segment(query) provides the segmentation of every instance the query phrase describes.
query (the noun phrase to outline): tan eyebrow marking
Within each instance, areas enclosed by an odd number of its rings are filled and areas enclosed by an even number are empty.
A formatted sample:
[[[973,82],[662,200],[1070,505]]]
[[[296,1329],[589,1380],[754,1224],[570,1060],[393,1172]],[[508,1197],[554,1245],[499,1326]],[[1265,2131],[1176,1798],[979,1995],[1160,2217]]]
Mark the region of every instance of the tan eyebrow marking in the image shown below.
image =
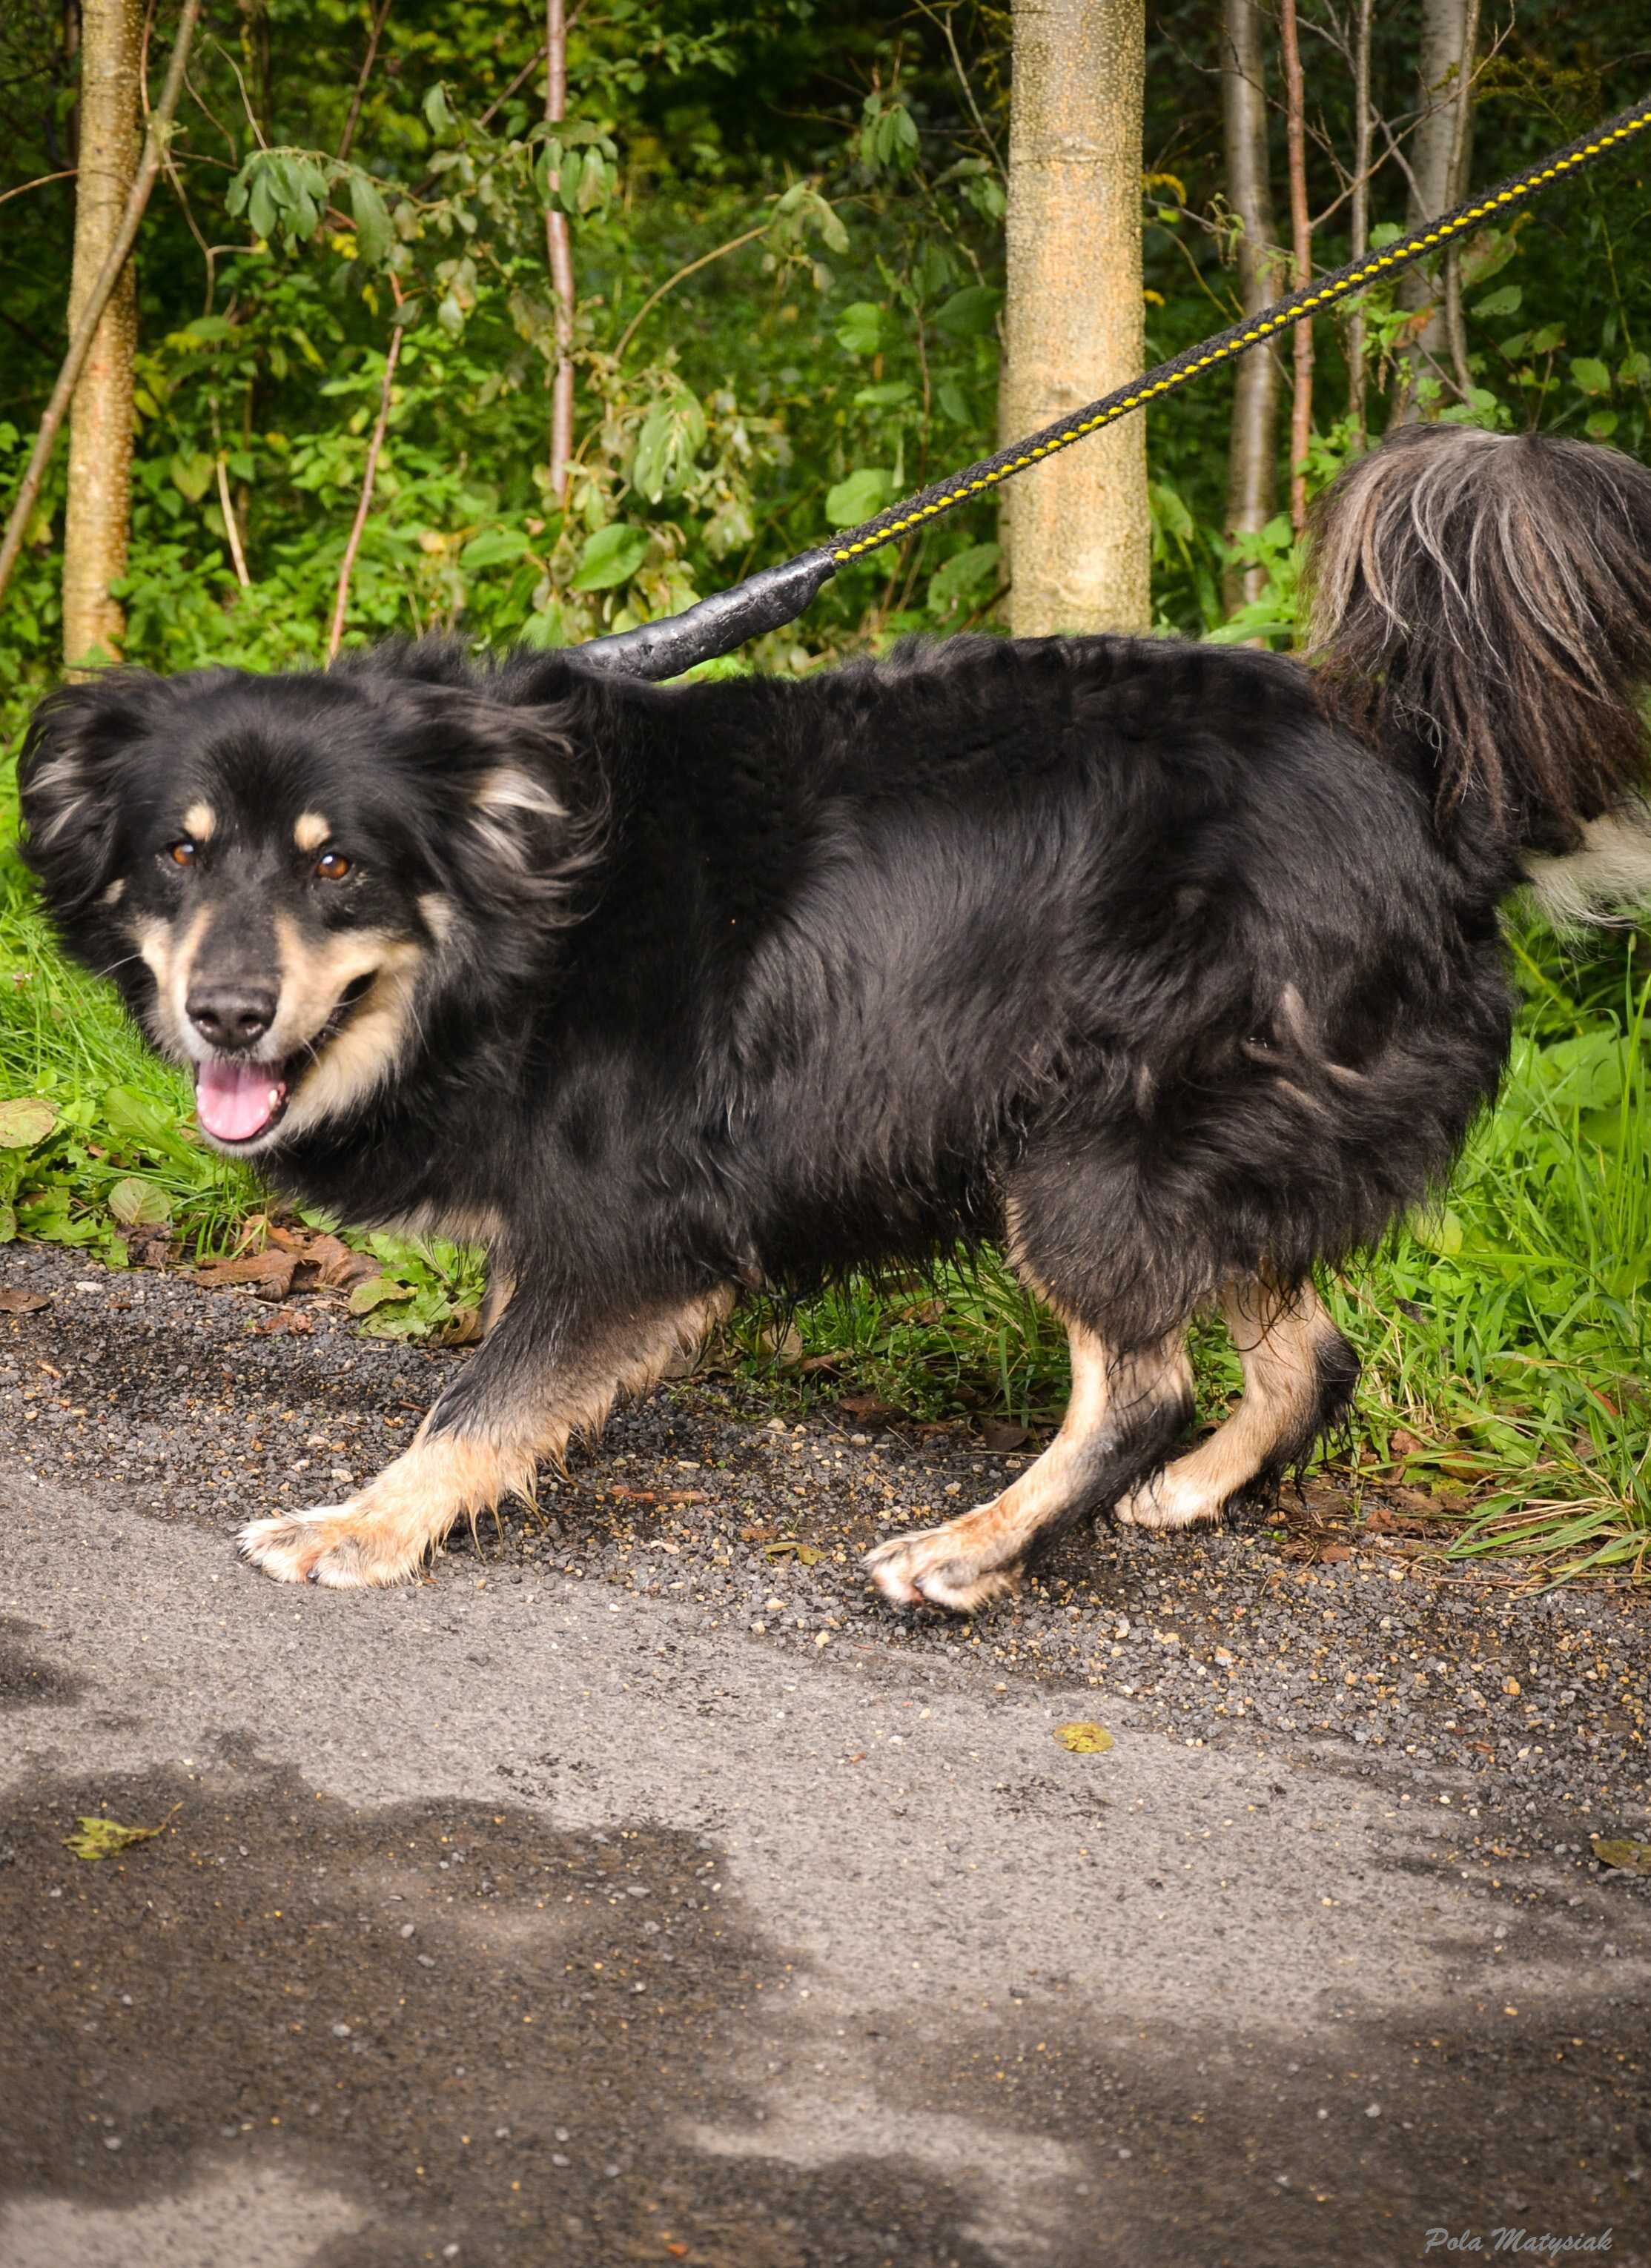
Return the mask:
[[[307,853],[319,850],[328,840],[332,832],[329,821],[321,814],[307,810],[299,815],[294,825],[294,840],[299,849]]]
[[[199,843],[210,840],[216,827],[216,815],[211,807],[203,801],[197,801],[188,807],[182,814],[181,824],[186,835]]]

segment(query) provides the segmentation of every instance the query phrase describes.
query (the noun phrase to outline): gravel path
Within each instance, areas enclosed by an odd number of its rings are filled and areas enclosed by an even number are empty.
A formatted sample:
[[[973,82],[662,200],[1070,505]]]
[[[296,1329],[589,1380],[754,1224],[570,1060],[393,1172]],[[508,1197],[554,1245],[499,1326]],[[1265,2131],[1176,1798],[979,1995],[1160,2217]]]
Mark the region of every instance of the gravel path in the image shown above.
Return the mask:
[[[1651,1880],[1598,1866],[1590,1836],[1651,1837],[1646,1747],[1651,1598],[1619,1585],[1537,1594],[1431,1560],[1321,1487],[1248,1532],[1168,1541],[1105,1528],[1072,1535],[1021,1598],[970,1625],[893,1617],[857,1569],[875,1537],[973,1502],[1017,1463],[950,1432],[782,1421],[749,1389],[687,1380],[616,1418],[601,1448],[399,1594],[285,1592],[239,1569],[227,1538],[249,1513],[339,1496],[403,1443],[457,1356],[362,1339],[322,1297],[277,1307],[145,1270],[110,1277],[59,1252],[10,1248],[0,1280],[48,1304],[0,1321],[1,1706],[24,1731],[0,1827],[0,1912],[31,1960],[0,2023],[0,2067],[26,2073],[30,2114],[0,2144],[0,2260],[207,2267],[228,2257],[287,2268],[411,2261],[993,2264],[1412,2261],[1434,2226],[1613,2234],[1612,2258],[1647,2257]],[[96,1806],[169,1830],[105,1874],[62,1852],[69,1822]],[[1069,1756],[1050,1735],[1079,1717],[1107,1725],[1112,1753]],[[544,1976],[521,1966],[549,1905],[569,1910]],[[513,1994],[542,2027],[525,2061],[505,2020]],[[155,1927],[130,1934],[139,1886]]]

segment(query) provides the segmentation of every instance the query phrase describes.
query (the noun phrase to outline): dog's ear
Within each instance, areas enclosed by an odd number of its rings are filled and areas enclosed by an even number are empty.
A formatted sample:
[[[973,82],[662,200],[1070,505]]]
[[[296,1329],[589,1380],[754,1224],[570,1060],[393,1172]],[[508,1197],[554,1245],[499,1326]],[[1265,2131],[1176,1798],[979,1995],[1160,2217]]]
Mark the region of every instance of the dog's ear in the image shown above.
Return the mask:
[[[71,927],[101,898],[114,879],[122,806],[118,780],[122,762],[150,725],[167,692],[163,681],[144,673],[122,671],[55,689],[41,703],[31,722],[18,770],[20,812],[25,826],[24,857],[39,878],[49,909],[59,921]]]
[[[489,912],[508,911],[513,922],[535,931],[554,929],[576,917],[574,886],[597,853],[604,829],[595,777],[579,763],[571,743],[546,718],[491,703],[472,706],[466,719],[468,745],[461,777],[462,806],[455,848],[465,895]]]
[[[490,870],[497,887],[507,889],[549,872],[565,849],[570,814],[564,802],[544,777],[507,757],[482,771],[469,785],[466,819],[477,858]]]

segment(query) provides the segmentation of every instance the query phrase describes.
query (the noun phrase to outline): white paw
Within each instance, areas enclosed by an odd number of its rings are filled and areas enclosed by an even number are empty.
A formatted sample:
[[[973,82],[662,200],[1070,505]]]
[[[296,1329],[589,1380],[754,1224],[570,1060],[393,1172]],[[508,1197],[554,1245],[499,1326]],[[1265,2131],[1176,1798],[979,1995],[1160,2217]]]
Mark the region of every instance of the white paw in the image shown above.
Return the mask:
[[[969,1616],[995,1599],[1013,1594],[1019,1587],[1021,1573],[1018,1565],[982,1567],[966,1536],[957,1532],[962,1523],[950,1524],[889,1539],[866,1554],[864,1564],[890,1603],[903,1609],[927,1603]]]
[[[237,1535],[240,1556],[275,1580],[343,1588],[369,1587],[401,1582],[414,1572],[422,1552],[409,1557],[371,1517],[348,1505],[314,1506],[298,1513],[276,1515],[247,1523]]]
[[[1152,1475],[1116,1504],[1113,1515],[1119,1523],[1159,1530],[1176,1530],[1219,1521],[1223,1509],[1223,1503],[1196,1484],[1176,1480],[1171,1469]]]

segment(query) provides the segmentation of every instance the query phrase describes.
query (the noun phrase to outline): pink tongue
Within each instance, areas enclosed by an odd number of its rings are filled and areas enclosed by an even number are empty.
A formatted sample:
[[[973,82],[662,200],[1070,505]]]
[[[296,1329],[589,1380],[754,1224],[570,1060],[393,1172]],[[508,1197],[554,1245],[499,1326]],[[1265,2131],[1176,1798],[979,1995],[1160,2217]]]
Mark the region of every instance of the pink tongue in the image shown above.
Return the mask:
[[[262,1130],[273,1115],[272,1094],[278,1098],[285,1091],[269,1064],[215,1060],[199,1066],[195,1094],[197,1117],[206,1131],[222,1140],[246,1140]]]

